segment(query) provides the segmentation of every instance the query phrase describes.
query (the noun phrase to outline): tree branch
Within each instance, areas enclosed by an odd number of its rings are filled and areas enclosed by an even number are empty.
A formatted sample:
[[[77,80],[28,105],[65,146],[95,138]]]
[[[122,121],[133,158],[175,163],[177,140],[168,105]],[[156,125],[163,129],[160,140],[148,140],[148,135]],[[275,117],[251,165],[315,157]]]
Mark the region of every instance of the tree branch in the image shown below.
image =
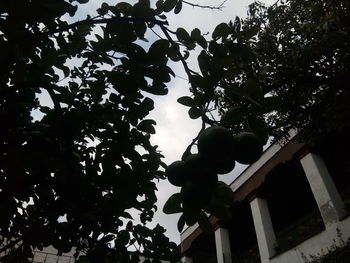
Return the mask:
[[[184,153],[183,154],[181,159],[184,161],[191,153],[191,149],[194,144],[195,144],[199,137],[201,133],[205,128],[205,123],[203,120],[201,128],[197,135],[187,147]]]
[[[185,4],[189,5],[193,7],[203,8],[207,9],[218,10],[223,11],[221,10],[225,7],[224,4],[225,4],[227,0],[225,0],[218,6],[214,6],[202,5],[196,4],[186,1],[183,0],[182,2]]]
[[[192,73],[193,71],[189,68],[185,59],[182,55],[180,51],[177,47],[175,42],[170,35],[167,29],[164,25],[160,25],[160,27],[162,31],[175,50],[181,62],[188,77],[188,80],[191,85],[193,92],[194,96],[198,95],[198,92],[196,88],[191,82]]]

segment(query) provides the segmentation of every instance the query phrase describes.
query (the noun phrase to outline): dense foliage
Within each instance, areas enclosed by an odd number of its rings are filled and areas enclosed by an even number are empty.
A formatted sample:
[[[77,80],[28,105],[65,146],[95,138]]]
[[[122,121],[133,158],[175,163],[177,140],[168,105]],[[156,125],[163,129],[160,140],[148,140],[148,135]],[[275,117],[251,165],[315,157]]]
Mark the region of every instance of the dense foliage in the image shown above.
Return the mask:
[[[69,252],[73,246],[86,254],[79,262],[126,262],[129,257],[128,247],[134,246],[148,258],[153,258],[154,262],[162,258],[172,259],[176,246],[164,234],[165,230],[160,226],[150,229],[143,225],[151,220],[156,209],[156,181],[164,178],[162,156],[157,147],[150,144],[150,134],[155,133],[155,121],[146,118],[155,105],[149,94],[161,96],[167,94],[166,84],[174,73],[167,65],[169,56],[176,59],[176,50],[170,47],[170,40],[160,39],[153,42],[147,52],[140,44],[148,30],[156,26],[165,29],[166,22],[164,13],[173,10],[179,1],[159,1],[155,7],[151,7],[150,1],[142,0],[134,5],[122,2],[111,5],[103,3],[94,17],[70,18],[88,0],[67,1],[33,0],[9,1],[0,2],[0,50],[1,54],[0,87],[0,116],[1,120],[0,139],[0,242],[1,262],[27,262],[32,255],[32,249],[53,245],[60,252]],[[139,212],[139,219],[134,222],[130,212],[131,208]],[[53,106],[45,106],[44,98],[49,98]],[[137,252],[132,260],[138,262]]]
[[[250,6],[249,17],[240,23],[236,22],[237,33],[233,34],[228,32],[218,41],[211,43],[212,51],[210,56],[214,63],[220,63],[219,53],[231,56],[230,64],[225,64],[227,69],[220,73],[219,85],[223,89],[216,92],[221,112],[228,112],[225,117],[229,120],[229,125],[235,128],[254,126],[250,119],[255,116],[259,116],[267,121],[270,134],[277,136],[284,134],[290,129],[303,130],[304,140],[311,141],[315,138],[320,138],[329,133],[349,129],[350,110],[348,102],[350,97],[348,77],[350,73],[349,65],[350,59],[349,51],[350,43],[350,7],[348,1],[336,1],[330,0],[312,1],[306,0],[302,1],[291,0],[279,1],[267,8],[257,2]],[[238,47],[243,50],[240,54]],[[252,37],[246,40],[247,35]]]
[[[79,260],[83,262],[126,261],[128,247],[135,246],[146,256],[155,260],[173,258],[175,246],[164,235],[164,229],[159,226],[151,230],[144,225],[151,220],[156,209],[156,180],[165,178],[161,152],[150,143],[150,135],[155,133],[155,121],[146,117],[155,107],[150,95],[162,96],[167,94],[167,84],[175,74],[168,65],[170,61],[181,63],[187,75],[192,95],[179,98],[178,102],[189,108],[189,117],[202,119],[202,133],[208,125],[219,125],[230,129],[231,133],[252,132],[256,134],[261,145],[266,143],[269,134],[278,136],[292,128],[303,129],[308,138],[340,129],[347,129],[349,124],[349,88],[346,79],[349,74],[349,1],[322,0],[318,1],[280,1],[268,8],[258,3],[250,5],[248,18],[218,25],[208,40],[197,28],[188,32],[183,28],[171,29],[165,15],[169,12],[180,13],[183,4],[192,4],[181,0],[158,0],[154,5],[148,0],[140,0],[134,5],[124,2],[112,4],[102,3],[95,13],[78,20],[74,14],[89,0],[25,0],[17,1],[5,0],[0,2],[0,117],[2,121],[0,132],[0,246],[1,262],[28,262],[33,249],[52,245],[63,253],[74,247],[87,254]],[[171,197],[164,208],[167,213],[185,213],[178,223],[179,229],[199,221],[202,227],[210,227],[207,215],[201,211],[194,216],[192,209],[186,209],[181,205],[183,196],[179,193]],[[232,198],[232,192],[227,185],[219,183],[215,192],[222,200],[210,210],[218,217],[228,217],[227,206]],[[187,62],[190,52],[196,48],[201,49],[198,59],[200,73],[190,69]],[[185,149],[183,159],[191,155],[200,135]],[[136,224],[129,212],[131,208],[138,211],[141,224]],[[145,36],[152,31],[157,32],[155,41],[148,43]],[[211,112],[218,110],[222,117],[220,121],[214,118]],[[49,98],[52,106],[43,103],[43,98]],[[137,261],[137,252],[132,260]]]
[[[203,122],[210,125],[220,125],[230,129],[236,135],[242,132],[254,132],[261,144],[265,144],[270,136],[281,139],[292,129],[298,130],[303,140],[312,143],[328,137],[346,133],[349,129],[350,110],[348,102],[350,97],[348,81],[350,60],[349,51],[350,15],[348,1],[334,1],[330,0],[314,1],[289,0],[291,1],[278,1],[269,8],[258,2],[251,4],[247,18],[242,20],[237,17],[234,21],[217,25],[211,36],[212,38],[203,48],[198,57],[199,73],[188,70],[193,97],[181,97],[178,101],[189,108],[190,118],[202,118]],[[181,200],[175,196],[169,202],[174,212],[182,211],[180,207]],[[191,153],[192,146],[197,142],[200,147],[200,136],[205,130],[205,126],[185,152],[183,160]],[[226,214],[224,206],[216,206],[215,211],[205,210],[219,217]],[[238,149],[232,149],[241,155],[243,150],[249,149],[249,143]],[[217,110],[221,116],[220,120],[210,113]],[[192,216],[196,218],[195,209],[191,209]],[[189,217],[187,212],[183,209],[184,217]],[[239,162],[240,155],[233,158]],[[183,43],[190,49],[188,42]],[[220,150],[214,152],[220,156]],[[187,220],[188,224],[196,221]],[[221,153],[226,152],[223,147]]]

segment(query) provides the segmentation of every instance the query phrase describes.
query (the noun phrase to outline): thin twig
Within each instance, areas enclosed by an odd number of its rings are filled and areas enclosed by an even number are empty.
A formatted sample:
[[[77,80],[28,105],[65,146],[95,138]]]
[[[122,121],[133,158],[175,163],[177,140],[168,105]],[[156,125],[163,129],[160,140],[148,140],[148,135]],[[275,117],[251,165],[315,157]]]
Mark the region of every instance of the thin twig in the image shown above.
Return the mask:
[[[191,79],[193,71],[189,68],[186,62],[184,57],[182,55],[175,42],[170,35],[167,29],[164,25],[160,25],[160,27],[164,34],[175,50],[182,64],[187,75],[193,91],[194,96],[198,95],[198,92],[195,86],[192,84]]]
[[[175,76],[183,80],[190,81],[188,79],[183,77],[176,74],[175,75]]]
[[[197,135],[187,147],[185,151],[182,156],[182,160],[185,160],[191,153],[191,149],[194,144],[195,146],[195,144],[203,130],[205,129],[205,123],[203,120],[201,128]]]
[[[193,7],[208,9],[217,10],[223,11],[221,10],[225,7],[224,4],[225,4],[227,0],[224,0],[219,6],[215,6],[203,5],[196,4],[186,1],[183,0],[182,2],[185,4],[189,5]]]
[[[151,30],[159,39],[163,39],[162,38],[152,27]]]
[[[86,51],[92,52],[96,52],[101,55],[105,55],[110,58],[113,59],[118,60],[122,58],[123,57],[118,57],[114,56],[116,52],[117,53],[115,50],[112,55],[108,54],[107,52],[103,52],[95,50],[94,49],[89,43],[88,45],[89,49],[86,49]]]
[[[204,114],[203,116],[202,114],[202,119],[203,123],[207,123],[211,125],[220,125],[220,122],[213,120],[209,119],[209,117]]]

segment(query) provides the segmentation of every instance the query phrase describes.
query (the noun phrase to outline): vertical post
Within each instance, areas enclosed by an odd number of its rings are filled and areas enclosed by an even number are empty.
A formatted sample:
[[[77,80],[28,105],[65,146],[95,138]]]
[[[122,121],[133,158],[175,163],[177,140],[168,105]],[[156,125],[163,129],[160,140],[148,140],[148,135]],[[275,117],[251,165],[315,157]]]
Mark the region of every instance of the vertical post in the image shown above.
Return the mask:
[[[261,198],[257,197],[250,202],[250,203],[254,224],[257,238],[260,256],[262,263],[269,262],[269,260],[275,253],[275,249],[274,247],[276,242],[276,238],[271,219],[268,207],[266,200]]]
[[[219,227],[215,232],[215,238],[217,257],[217,263],[232,263],[231,250],[230,246],[229,233],[227,229]]]
[[[316,154],[312,153],[308,153],[307,155],[303,157],[300,161],[306,175],[320,211],[322,217],[326,227],[333,223],[338,221],[344,217],[346,213],[343,202],[337,189],[322,158]]]

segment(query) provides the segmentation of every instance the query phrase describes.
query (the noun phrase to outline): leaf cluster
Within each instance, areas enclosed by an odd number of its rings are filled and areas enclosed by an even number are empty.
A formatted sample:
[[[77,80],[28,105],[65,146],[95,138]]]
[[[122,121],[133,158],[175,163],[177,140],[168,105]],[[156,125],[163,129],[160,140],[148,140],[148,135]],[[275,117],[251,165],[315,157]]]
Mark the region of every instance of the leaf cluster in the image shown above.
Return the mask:
[[[185,226],[191,226],[198,222],[201,229],[206,232],[211,233],[214,229],[212,224],[210,220],[210,216],[214,216],[223,220],[229,220],[232,216],[229,208],[233,201],[233,193],[230,187],[221,181],[214,185],[210,191],[210,196],[207,197],[208,201],[203,205],[197,204],[197,200],[195,203],[187,201],[182,193],[176,193],[169,197],[163,208],[163,212],[167,214],[181,213],[180,217],[177,224],[178,231],[181,233]],[[197,187],[205,187],[205,185],[198,184]],[[197,191],[193,191],[192,194],[195,195]],[[194,196],[191,198],[195,199],[198,197]],[[202,190],[198,189],[198,194]]]
[[[0,197],[1,215],[0,224],[1,250],[6,256],[4,262],[23,262],[32,256],[32,250],[52,245],[61,253],[67,252],[74,248],[85,255],[79,262],[96,262],[123,261],[129,254],[127,247],[137,245],[139,250],[157,262],[162,258],[175,260],[174,252],[176,248],[159,228],[149,229],[143,225],[152,220],[156,207],[156,181],[164,177],[162,156],[157,147],[150,142],[150,136],[155,133],[155,121],[147,117],[154,108],[153,95],[167,95],[166,85],[174,74],[167,64],[170,42],[165,39],[155,41],[147,51],[140,43],[144,41],[148,30],[156,25],[165,25],[166,21],[162,14],[173,8],[172,1],[159,2],[154,9],[147,0],[141,0],[133,6],[123,1],[114,5],[102,4],[96,17],[88,16],[82,20],[69,23],[80,5],[89,2],[84,0],[73,1],[34,1],[24,0],[20,2],[4,1],[0,3],[0,50],[1,54],[0,93],[0,117],[2,121],[0,133]],[[139,220],[141,225],[132,225],[126,229],[126,221]],[[138,212],[137,219],[131,215],[130,208]]]
[[[248,17],[244,20],[237,17],[232,21],[217,25],[198,57],[199,72],[187,71],[193,96],[180,98],[179,102],[189,108],[190,118],[201,118],[204,123],[211,125],[221,125],[232,129],[235,133],[249,129],[266,142],[269,135],[278,139],[284,136],[292,129],[299,131],[304,140],[313,142],[313,138],[321,138],[326,134],[339,130],[349,129],[349,109],[348,105],[349,93],[347,77],[349,73],[349,58],[348,54],[349,40],[349,5],[347,1],[322,0],[317,2],[288,0],[290,1],[278,1],[269,8],[258,2],[250,4],[248,12]],[[181,30],[178,37],[187,45],[187,51],[195,48],[190,43],[188,33]],[[212,115],[212,111],[219,111],[220,121]]]
[[[244,44],[246,58],[234,60],[235,67],[228,71],[232,73],[230,77],[224,75],[219,82],[223,89],[216,92],[219,103],[219,108],[222,113],[227,112],[232,115],[234,127],[238,127],[248,120],[250,116],[256,116],[265,120],[268,124],[270,134],[278,138],[287,133],[291,128],[301,131],[304,140],[311,141],[315,138],[321,138],[326,134],[334,131],[348,129],[349,109],[346,102],[349,97],[347,76],[349,75],[349,58],[348,54],[349,40],[349,5],[347,1],[336,1],[327,0],[315,2],[311,1],[279,1],[270,7],[266,7],[259,3],[253,3],[249,8],[249,17],[242,21],[238,34],[236,44],[231,42],[231,45]],[[227,26],[222,26],[216,29],[217,33],[213,37],[223,36],[227,40]],[[225,48],[220,44],[217,54],[226,52]],[[247,41],[240,41],[246,37]],[[214,54],[214,58],[219,56]]]

